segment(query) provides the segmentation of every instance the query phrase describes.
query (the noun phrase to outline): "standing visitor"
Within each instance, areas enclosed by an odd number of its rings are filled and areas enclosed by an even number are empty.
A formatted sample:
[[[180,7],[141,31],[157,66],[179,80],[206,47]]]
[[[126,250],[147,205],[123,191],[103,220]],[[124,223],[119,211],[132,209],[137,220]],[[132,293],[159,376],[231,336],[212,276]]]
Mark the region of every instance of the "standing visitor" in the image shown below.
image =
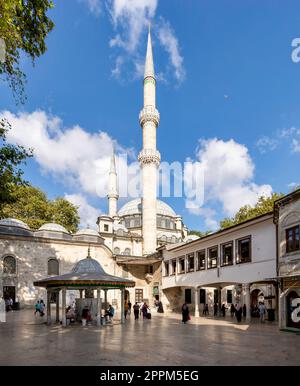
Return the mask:
[[[125,301],[124,308],[124,316],[126,320],[126,318],[128,313],[129,305],[128,307],[128,303],[129,302]]]
[[[137,302],[136,302],[133,307],[134,314],[135,318],[135,320],[138,320],[139,318],[139,312],[140,308]]]
[[[203,315],[209,315],[209,311],[208,304],[205,304],[204,308],[203,309]]]
[[[224,303],[223,302],[221,309],[223,317],[225,317],[226,312],[226,308]]]
[[[143,318],[143,319],[147,319],[148,306],[147,305],[145,301],[144,303],[141,310]]]
[[[266,305],[265,307],[264,303],[260,302],[262,303],[259,303],[258,310],[259,308],[260,322],[262,323],[264,322],[266,310]]]
[[[128,303],[128,315],[130,316],[131,315],[131,311],[132,305],[130,301]]]
[[[189,313],[189,309],[186,303],[185,302],[182,306],[182,322],[185,324],[189,319],[190,321]]]
[[[247,311],[246,306],[244,303],[243,308],[243,317],[246,318]]]
[[[231,316],[233,319],[235,312],[235,307],[233,303],[232,302],[230,309]]]
[[[163,306],[161,301],[159,301],[158,304],[157,312],[160,313],[164,313],[164,311]]]
[[[217,316],[218,305],[215,301],[214,306],[214,316]]]
[[[238,304],[240,303],[236,304],[236,309],[235,314],[238,322],[241,322],[242,316],[242,309],[240,304]]]

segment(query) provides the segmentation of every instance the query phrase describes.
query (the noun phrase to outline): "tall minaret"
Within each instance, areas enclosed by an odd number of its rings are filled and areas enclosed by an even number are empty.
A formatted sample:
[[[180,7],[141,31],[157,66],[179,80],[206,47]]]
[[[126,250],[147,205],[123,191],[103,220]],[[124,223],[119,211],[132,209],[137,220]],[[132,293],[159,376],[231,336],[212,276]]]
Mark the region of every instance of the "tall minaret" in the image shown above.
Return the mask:
[[[118,196],[117,179],[116,166],[115,162],[115,158],[114,149],[111,158],[110,168],[109,175],[109,188],[107,198],[108,196],[109,210],[109,217],[113,217],[117,215],[117,202],[119,195]]]
[[[142,171],[142,183],[143,187],[142,202],[142,223],[143,245],[143,255],[147,255],[156,251],[157,244],[157,221],[156,217],[157,209],[157,169],[160,163],[160,154],[156,148],[156,130],[159,123],[160,116],[156,108],[156,83],[153,60],[151,36],[150,31],[150,26],[149,24],[148,41],[145,65],[144,82],[144,107],[141,111],[139,117],[140,122],[143,132],[143,147],[138,157]]]

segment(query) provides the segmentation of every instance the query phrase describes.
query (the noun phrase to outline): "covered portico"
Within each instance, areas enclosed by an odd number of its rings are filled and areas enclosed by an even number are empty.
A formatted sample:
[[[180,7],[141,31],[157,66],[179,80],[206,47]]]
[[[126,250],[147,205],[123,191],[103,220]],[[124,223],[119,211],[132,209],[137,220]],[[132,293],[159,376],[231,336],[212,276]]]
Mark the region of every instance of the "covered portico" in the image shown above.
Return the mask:
[[[97,325],[101,325],[101,312],[102,308],[101,299],[101,291],[104,291],[104,300],[107,305],[107,290],[121,290],[121,323],[125,322],[124,314],[125,288],[131,287],[135,287],[135,282],[130,280],[107,274],[97,260],[91,258],[89,251],[88,256],[84,259],[80,260],[74,267],[71,273],[58,276],[53,276],[34,282],[35,286],[47,288],[47,323],[49,326],[52,322],[51,315],[51,295],[56,292],[56,321],[59,322],[59,298],[60,290],[62,293],[62,326],[67,326],[66,309],[66,296],[67,290],[79,290],[81,300],[83,297],[83,291],[86,298],[94,299],[94,291],[97,290],[96,315]]]

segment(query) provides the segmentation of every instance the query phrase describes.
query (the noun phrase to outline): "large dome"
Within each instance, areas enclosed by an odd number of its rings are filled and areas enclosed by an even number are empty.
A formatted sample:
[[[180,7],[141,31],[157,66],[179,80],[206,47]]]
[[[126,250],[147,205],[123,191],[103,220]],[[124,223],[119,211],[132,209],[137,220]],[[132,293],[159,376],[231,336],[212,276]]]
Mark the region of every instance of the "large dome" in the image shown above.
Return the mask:
[[[135,199],[127,203],[119,210],[118,215],[121,217],[136,214],[141,214],[142,212],[142,208],[141,199],[139,198],[140,199]],[[169,205],[164,202],[160,200],[157,200],[157,214],[165,216],[176,217],[176,213],[174,211]]]
[[[0,220],[0,225],[7,226],[12,226],[21,228],[29,230],[30,229],[28,225],[22,221],[17,219],[11,218],[7,218]]]

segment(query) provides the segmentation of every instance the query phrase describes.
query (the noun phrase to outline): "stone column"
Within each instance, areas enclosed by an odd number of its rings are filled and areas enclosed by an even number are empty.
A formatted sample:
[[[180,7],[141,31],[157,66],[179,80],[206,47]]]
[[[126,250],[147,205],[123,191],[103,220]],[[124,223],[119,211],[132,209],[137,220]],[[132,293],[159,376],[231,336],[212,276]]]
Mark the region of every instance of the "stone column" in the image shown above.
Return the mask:
[[[66,290],[64,287],[62,290],[62,326],[65,327],[66,327]]]
[[[123,287],[121,290],[121,322],[122,324],[125,323],[124,307],[125,297],[125,290]]]
[[[56,300],[56,321],[58,324],[60,320],[59,317],[59,301],[60,291],[57,291]]]
[[[47,290],[47,324],[50,325],[51,325],[51,292],[48,288]]]
[[[218,315],[221,316],[222,299],[222,287],[218,287]]]
[[[97,326],[100,326],[101,324],[101,308],[102,310],[101,303],[101,289],[97,289]]]
[[[199,288],[195,288],[195,317],[199,317]]]
[[[246,321],[249,322],[251,321],[251,317],[250,300],[250,284],[248,283],[242,285],[243,291],[243,297],[244,303],[246,306]]]
[[[104,301],[106,309],[107,309],[107,291],[109,290],[105,289],[104,292]]]

